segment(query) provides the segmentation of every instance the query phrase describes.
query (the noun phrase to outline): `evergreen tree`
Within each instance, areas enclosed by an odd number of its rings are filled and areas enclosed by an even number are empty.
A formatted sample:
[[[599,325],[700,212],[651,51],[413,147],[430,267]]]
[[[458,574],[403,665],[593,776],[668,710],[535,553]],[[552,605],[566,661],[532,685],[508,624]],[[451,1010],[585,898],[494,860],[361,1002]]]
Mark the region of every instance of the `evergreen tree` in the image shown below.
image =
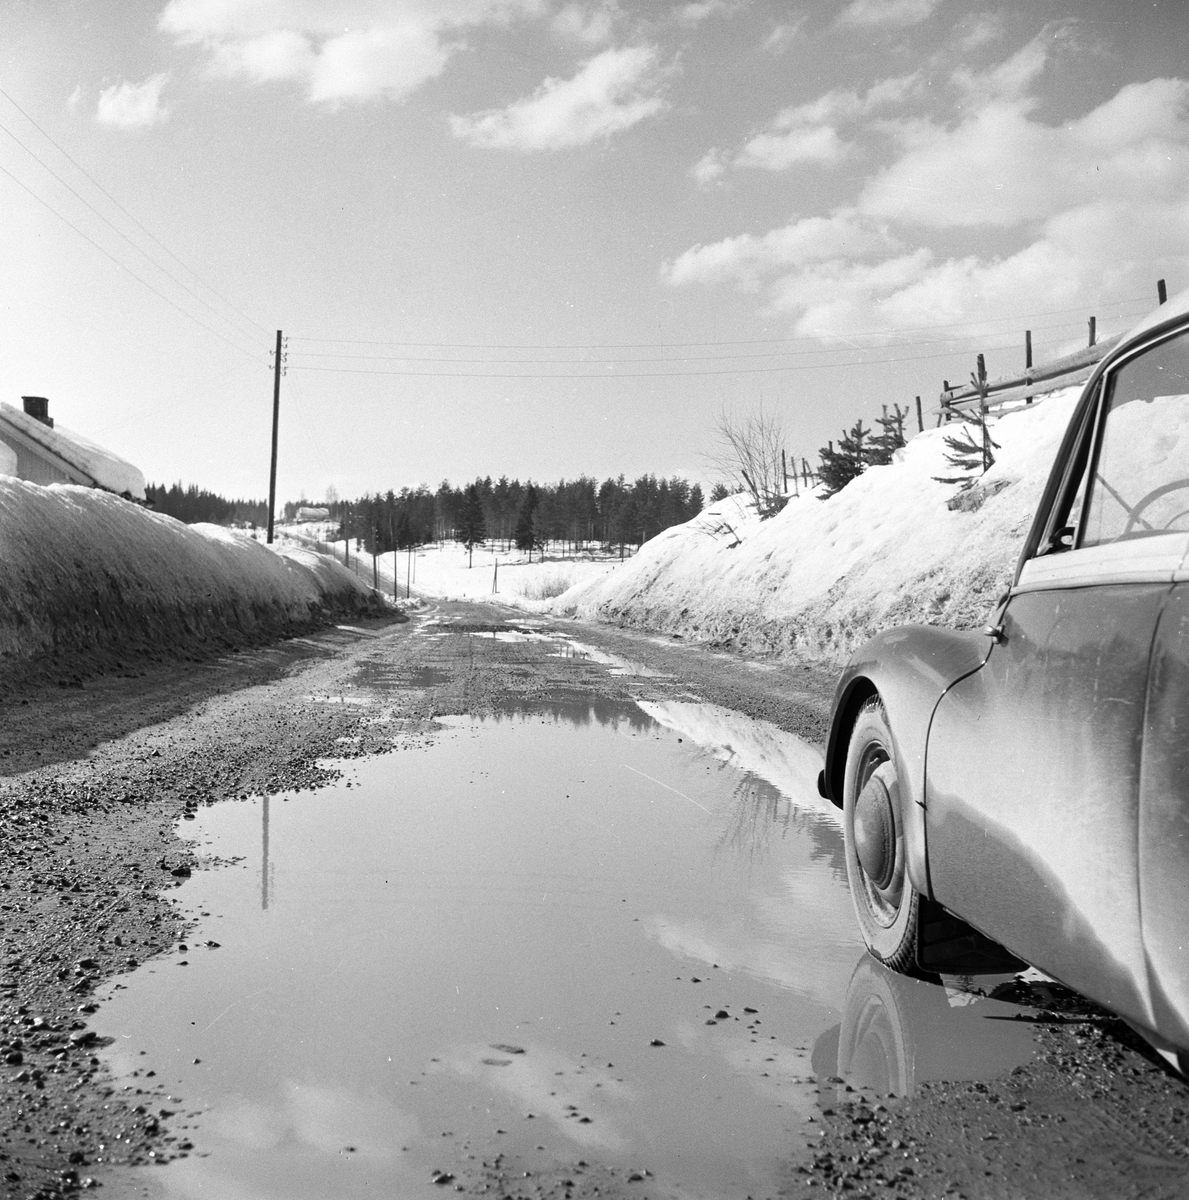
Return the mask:
[[[993,449],[998,449],[1000,445],[992,440],[984,422],[970,424],[962,423],[959,435],[946,435],[943,440],[948,449],[946,455],[947,462],[962,474],[945,477],[933,477],[936,481],[948,484],[959,484],[961,491],[969,490],[994,462]]]
[[[910,411],[896,404],[891,415],[886,405],[882,406],[882,415],[876,419],[881,431],[871,437],[867,444],[866,465],[887,465],[891,463],[896,450],[906,445],[904,433],[904,422]]]
[[[471,484],[465,488],[455,536],[468,550],[468,568],[473,564],[473,550],[475,546],[484,544],[486,540],[486,530],[482,501],[477,484]]]
[[[819,474],[825,489],[820,498],[824,500],[837,493],[848,483],[862,473],[867,464],[868,449],[865,442],[871,431],[863,428],[861,418],[850,430],[839,438],[839,445],[836,451],[832,440],[827,447],[819,450],[820,461]]]
[[[531,481],[527,486],[521,499],[516,518],[514,537],[517,548],[528,553],[530,563],[532,559],[532,551],[537,543],[534,521],[534,516],[538,503],[538,493]]]

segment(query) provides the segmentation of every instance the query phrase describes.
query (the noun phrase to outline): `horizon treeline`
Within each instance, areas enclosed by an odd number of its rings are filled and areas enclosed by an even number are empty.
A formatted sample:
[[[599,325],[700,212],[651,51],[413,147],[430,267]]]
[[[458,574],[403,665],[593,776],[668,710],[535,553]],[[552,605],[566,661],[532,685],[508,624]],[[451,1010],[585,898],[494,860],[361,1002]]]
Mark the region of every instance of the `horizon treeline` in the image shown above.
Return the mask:
[[[154,510],[173,517],[187,524],[202,523],[222,524],[267,525],[268,507],[266,500],[229,499],[193,485],[184,488],[180,481],[167,487],[163,484],[145,483],[146,504]]]
[[[468,494],[472,489],[482,518],[481,540],[525,547],[561,542],[575,547],[592,542],[608,545],[640,544],[667,528],[689,520],[703,510],[702,487],[681,477],[661,478],[648,474],[628,483],[623,475],[601,482],[585,476],[548,485],[486,476],[459,488],[444,480],[434,492],[423,486],[325,503],[303,500],[285,504],[285,520],[293,520],[300,506],[329,508],[331,520],[339,525],[339,535],[359,540],[369,552],[381,553],[433,542],[474,538],[477,524],[473,498],[468,509]]]

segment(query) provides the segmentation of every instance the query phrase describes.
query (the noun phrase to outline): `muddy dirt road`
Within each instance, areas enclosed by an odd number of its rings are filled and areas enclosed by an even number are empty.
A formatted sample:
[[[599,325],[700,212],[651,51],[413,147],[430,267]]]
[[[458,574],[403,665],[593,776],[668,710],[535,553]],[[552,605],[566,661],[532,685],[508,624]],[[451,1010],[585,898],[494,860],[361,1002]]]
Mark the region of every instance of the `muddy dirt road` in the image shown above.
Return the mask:
[[[805,792],[834,681],[813,669],[760,664],[606,628],[536,622],[487,606],[426,607],[409,621],[344,628],[211,662],[163,663],[61,689],[54,680],[0,692],[0,937],[0,1182],[8,1195],[51,1197],[101,1185],[105,1195],[343,1196],[372,1182],[389,1195],[605,1196],[750,1195],[1180,1196],[1189,1194],[1189,1094],[1118,1021],[1038,979],[946,980],[944,987],[890,978],[857,953],[838,871],[836,829]],[[408,809],[391,844],[385,814],[396,791],[441,799]],[[506,819],[483,825],[474,790],[509,799]],[[389,996],[408,980],[368,975],[372,962],[403,962],[414,989]],[[284,1060],[268,1104],[251,1098],[251,1081]],[[345,890],[369,898],[371,918],[336,908]],[[318,806],[351,804],[352,820],[317,823]],[[278,1181],[282,1163],[305,1162],[301,1186]],[[352,923],[362,922],[374,954],[352,951]],[[494,1017],[485,999],[517,1004],[515,1019]],[[383,954],[395,911],[410,921]],[[388,995],[382,1011],[355,1005],[372,991]],[[329,828],[354,830],[354,843],[323,836]],[[401,906],[392,908],[393,878],[406,881]],[[264,960],[275,972],[248,984]]]

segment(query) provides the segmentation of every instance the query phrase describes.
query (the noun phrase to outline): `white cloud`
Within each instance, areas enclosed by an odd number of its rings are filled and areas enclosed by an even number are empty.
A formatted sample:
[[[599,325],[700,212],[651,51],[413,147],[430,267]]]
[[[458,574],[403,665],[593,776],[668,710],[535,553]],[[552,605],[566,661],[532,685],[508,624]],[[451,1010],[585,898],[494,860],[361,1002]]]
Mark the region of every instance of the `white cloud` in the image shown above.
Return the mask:
[[[98,122],[120,128],[135,128],[148,126],[165,121],[170,113],[161,105],[161,92],[169,78],[167,72],[151,76],[139,85],[126,81],[104,88],[99,95],[96,116]]]
[[[776,25],[767,36],[762,44],[762,50],[768,53],[777,54],[783,53],[795,40],[808,16],[803,16],[795,21]]]
[[[825,215],[800,217],[763,235],[745,234],[690,248],[662,269],[670,284],[726,284],[764,296],[767,311],[792,315],[796,332],[811,337],[979,320],[1148,292],[1156,276],[1189,270],[1189,79],[1155,79],[1128,85],[1083,116],[1052,125],[1039,118],[1044,64],[1063,33],[1053,29],[985,72],[963,71],[952,78],[953,109],[930,116],[879,120],[892,159],[858,185],[848,203]],[[780,131],[838,127],[874,100],[836,91],[784,114],[734,156],[712,151],[696,168],[702,180],[714,181],[731,165],[778,165]],[[902,80],[882,91],[884,103],[917,93]],[[986,252],[987,230],[993,230],[998,252]]]
[[[82,99],[83,95],[83,90],[81,84],[77,84],[75,88],[67,99],[66,104],[67,109],[72,112],[76,110]]]
[[[564,39],[592,45],[603,44],[610,40],[614,23],[619,14],[618,5],[612,1],[591,5],[576,3],[565,4],[551,19],[551,25],[556,34]]]
[[[831,166],[841,162],[851,151],[852,145],[839,134],[839,127],[901,102],[920,86],[920,76],[914,74],[880,81],[863,95],[851,90],[834,90],[811,102],[784,109],[734,153],[712,150],[693,168],[694,179],[703,184],[719,181],[728,168],[756,168],[779,172],[798,164],[810,163]]]
[[[335,104],[384,97],[398,100],[441,73],[458,48],[460,32],[485,24],[504,24],[519,15],[538,15],[546,9],[545,0],[248,0],[168,0],[158,26],[181,44],[201,46],[208,52],[211,71],[255,83],[289,79],[306,84],[309,101]]]
[[[962,28],[960,44],[963,51],[970,51],[1003,37],[1006,23],[1003,12],[989,12],[972,15]]]
[[[797,313],[796,330],[801,335],[822,336],[865,330],[896,330],[1015,317],[1027,310],[1065,307],[1123,295],[1148,294],[1152,289],[1154,263],[1163,269],[1189,271],[1189,200],[1150,204],[1092,204],[1060,214],[1043,224],[1038,236],[1011,255],[984,258],[974,254],[939,259],[925,247],[905,256],[873,263],[836,260],[776,279],[769,296],[772,310]]]
[[[683,24],[696,25],[712,17],[721,15],[730,16],[744,6],[747,0],[692,0],[692,2],[679,5],[674,14],[677,20]]]
[[[750,289],[758,287],[761,280],[780,268],[799,267],[812,263],[895,251],[900,245],[888,230],[864,219],[853,210],[841,210],[829,216],[801,218],[761,236],[746,234],[691,248],[663,268],[663,276],[672,284],[718,282],[733,280]]]
[[[727,161],[722,152],[716,149],[711,149],[695,165],[692,169],[692,173],[696,181],[703,186],[720,181],[727,171]]]
[[[734,157],[731,165],[778,171],[800,162],[837,163],[846,155],[848,147],[839,136],[834,124],[853,114],[844,110],[857,105],[858,101],[854,93],[831,93],[817,102],[784,110],[775,117],[766,128],[751,137]]]
[[[858,203],[863,211],[878,218],[939,228],[1006,227],[1046,218],[1084,203],[1163,200],[1189,193],[1189,81],[1159,79],[1124,87],[1117,95],[1080,119],[1051,127],[1034,119],[1030,100],[990,101],[953,128],[941,123],[914,122],[898,131],[901,153],[895,162],[868,182]]]
[[[298,77],[312,73],[317,58],[308,37],[291,30],[275,30],[245,39],[221,44],[212,51],[212,66],[218,74],[243,77],[254,83]]]
[[[532,151],[570,148],[606,138],[664,110],[666,102],[659,93],[663,80],[655,47],[643,46],[606,50],[586,62],[570,80],[547,78],[532,95],[503,107],[465,116],[451,116],[451,128],[455,135],[481,147]]]
[[[311,73],[309,96],[311,102],[366,98],[386,93],[390,98],[399,98],[442,72],[450,55],[435,32],[423,23],[413,20],[347,32],[324,43]]]
[[[836,27],[844,29],[902,28],[918,24],[929,18],[943,0],[853,0],[839,14],[836,20]]]

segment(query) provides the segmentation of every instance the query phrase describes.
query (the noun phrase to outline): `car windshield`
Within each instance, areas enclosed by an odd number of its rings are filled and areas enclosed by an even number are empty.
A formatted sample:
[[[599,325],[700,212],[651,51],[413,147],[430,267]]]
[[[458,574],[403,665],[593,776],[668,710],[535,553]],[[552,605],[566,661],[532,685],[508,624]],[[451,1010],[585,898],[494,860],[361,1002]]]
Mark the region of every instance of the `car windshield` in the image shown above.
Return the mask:
[[[1183,334],[1158,344],[1128,361],[1112,373],[1108,383],[1107,407],[1094,474],[1090,484],[1080,545],[1089,546],[1174,531],[1189,531],[1189,334]]]

